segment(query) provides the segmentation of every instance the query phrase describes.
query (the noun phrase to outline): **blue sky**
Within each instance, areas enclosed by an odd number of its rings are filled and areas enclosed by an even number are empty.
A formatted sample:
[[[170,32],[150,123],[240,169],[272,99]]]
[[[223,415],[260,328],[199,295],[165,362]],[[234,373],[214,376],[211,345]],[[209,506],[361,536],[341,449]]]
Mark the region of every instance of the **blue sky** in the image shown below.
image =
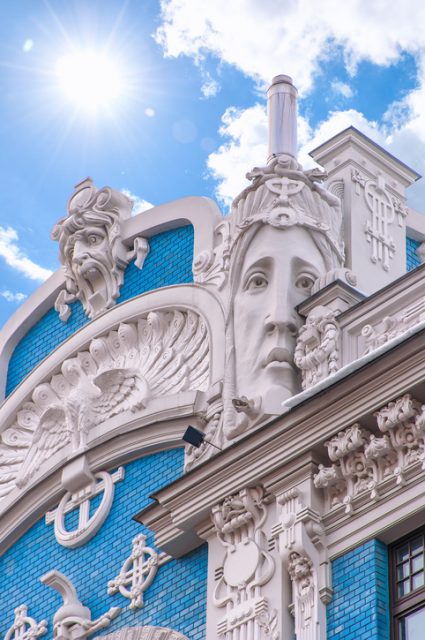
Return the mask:
[[[290,73],[299,89],[299,137],[301,162],[308,163],[307,152],[351,123],[420,172],[425,173],[425,9],[419,1],[405,0],[403,6],[382,2],[321,0],[320,13],[314,0],[222,0],[126,0],[23,0],[0,3],[0,326],[58,264],[56,243],[49,238],[54,223],[65,213],[66,203],[74,185],[89,174],[99,188],[106,185],[129,191],[138,201],[157,204],[189,195],[204,195],[216,199],[224,212],[245,183],[245,172],[266,160],[265,90],[274,74]],[[106,77],[96,72],[95,93],[64,71],[77,61],[100,61]],[[425,188],[419,183],[410,189],[412,206],[420,210]]]

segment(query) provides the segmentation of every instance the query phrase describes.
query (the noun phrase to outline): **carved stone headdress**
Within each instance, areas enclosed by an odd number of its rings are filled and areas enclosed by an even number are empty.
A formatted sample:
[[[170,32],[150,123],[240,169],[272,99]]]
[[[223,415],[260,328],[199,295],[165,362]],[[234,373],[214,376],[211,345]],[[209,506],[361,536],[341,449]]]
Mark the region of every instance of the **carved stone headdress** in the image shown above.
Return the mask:
[[[253,182],[236,197],[232,205],[231,228],[232,244],[235,245],[244,231],[256,223],[268,224],[281,229],[289,228],[296,225],[312,231],[315,242],[322,244],[321,250],[329,269],[341,267],[344,260],[344,249],[341,232],[342,220],[341,204],[339,198],[325,189],[321,184],[327,177],[326,173],[318,169],[304,171],[297,160],[296,126],[296,99],[297,91],[288,76],[281,75],[274,78],[268,93],[269,133],[269,156],[267,166],[254,168],[246,177]],[[321,235],[322,241],[318,240]]]

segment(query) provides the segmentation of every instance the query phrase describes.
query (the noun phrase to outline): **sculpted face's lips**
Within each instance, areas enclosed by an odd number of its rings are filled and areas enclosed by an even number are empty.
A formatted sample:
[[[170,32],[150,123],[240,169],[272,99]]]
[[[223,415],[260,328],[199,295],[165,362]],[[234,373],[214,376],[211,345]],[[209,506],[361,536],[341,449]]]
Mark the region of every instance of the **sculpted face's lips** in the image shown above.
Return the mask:
[[[292,367],[293,363],[293,358],[291,354],[288,349],[279,347],[274,347],[269,353],[265,359],[263,363],[263,367],[267,367],[270,363],[289,363]]]

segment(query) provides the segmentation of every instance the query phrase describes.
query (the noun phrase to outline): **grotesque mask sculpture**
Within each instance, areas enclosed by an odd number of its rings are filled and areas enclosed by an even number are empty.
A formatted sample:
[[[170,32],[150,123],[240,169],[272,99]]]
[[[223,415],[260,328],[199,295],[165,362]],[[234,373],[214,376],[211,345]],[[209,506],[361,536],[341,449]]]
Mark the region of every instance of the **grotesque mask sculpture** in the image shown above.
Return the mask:
[[[92,319],[100,313],[114,305],[123,281],[124,270],[128,263],[137,256],[136,265],[141,268],[148,249],[147,241],[142,238],[136,239],[134,250],[129,250],[121,241],[120,223],[131,215],[132,203],[125,195],[108,187],[98,190],[89,178],[76,186],[75,191],[68,203],[68,215],[60,220],[53,229],[52,238],[59,241],[60,259],[65,269],[66,289],[60,292],[55,307],[63,321],[67,321],[71,312],[68,304],[76,299],[80,300],[87,315]]]

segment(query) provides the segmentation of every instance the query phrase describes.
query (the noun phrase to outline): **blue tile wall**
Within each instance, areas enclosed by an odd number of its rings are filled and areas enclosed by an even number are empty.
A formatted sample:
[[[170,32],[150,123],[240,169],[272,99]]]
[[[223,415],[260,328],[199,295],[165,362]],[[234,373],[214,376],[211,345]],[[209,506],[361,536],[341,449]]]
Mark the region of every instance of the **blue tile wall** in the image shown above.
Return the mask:
[[[194,236],[193,227],[191,225],[158,234],[149,239],[150,250],[141,271],[132,263],[127,267],[123,286],[117,302],[123,302],[142,293],[166,286],[193,282],[192,266],[193,256],[193,246]]]
[[[179,477],[183,468],[183,449],[176,449],[150,455],[128,464],[125,469],[125,479],[115,485],[115,497],[109,516],[95,537],[82,547],[75,549],[65,549],[54,540],[53,525],[46,525],[43,517],[24,534],[20,540],[0,558],[1,591],[0,596],[0,638],[4,636],[14,619],[14,608],[21,604],[27,604],[29,615],[39,621],[47,618],[49,625],[46,640],[52,639],[52,617],[62,602],[58,593],[40,582],[39,577],[51,569],[58,569],[73,581],[81,601],[91,609],[93,620],[113,606],[123,607],[124,611],[107,629],[95,635],[104,635],[125,626],[139,626],[148,625],[169,627],[181,632],[191,640],[204,640],[205,634],[207,568],[207,549],[205,545],[179,560],[174,560],[160,568],[152,584],[145,593],[145,607],[134,612],[128,609],[129,600],[118,594],[110,597],[107,593],[107,582],[117,576],[125,559],[130,555],[132,538],[143,531],[148,535],[147,544],[153,547],[153,535],[131,517],[149,503],[149,496],[152,492]]]
[[[334,591],[333,598],[327,609],[327,624],[328,640],[389,640],[389,601],[388,560],[387,547],[378,540],[371,540],[332,562],[332,583]]]
[[[416,249],[418,248],[421,243],[411,238],[406,237],[406,270],[407,272],[412,270],[420,265],[419,259],[416,253]]]
[[[149,241],[150,251],[141,271],[132,263],[127,267],[118,303],[123,302],[142,293],[166,286],[192,282],[193,239],[194,239],[193,227],[189,225],[153,236]],[[72,313],[67,323],[63,323],[54,309],[49,310],[24,336],[16,347],[9,362],[6,395],[10,394],[17,385],[31,372],[34,367],[67,338],[90,321],[83,311],[81,303],[77,302],[70,304]]]

